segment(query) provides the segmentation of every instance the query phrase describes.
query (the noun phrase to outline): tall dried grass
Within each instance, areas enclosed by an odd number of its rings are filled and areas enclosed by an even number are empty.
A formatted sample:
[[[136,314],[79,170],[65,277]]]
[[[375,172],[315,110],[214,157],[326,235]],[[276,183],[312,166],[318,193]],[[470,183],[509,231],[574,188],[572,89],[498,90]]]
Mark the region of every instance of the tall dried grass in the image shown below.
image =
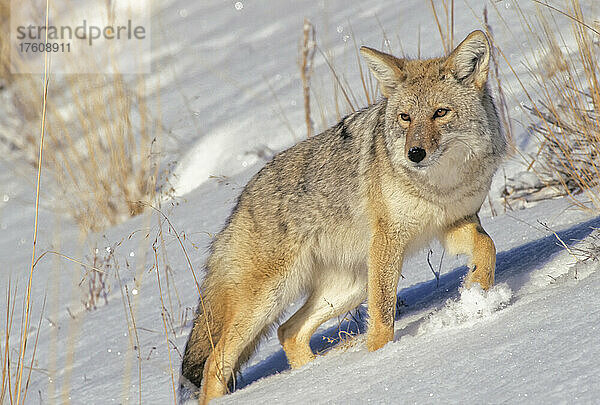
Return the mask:
[[[567,0],[560,8],[536,0],[536,14],[526,14],[515,1],[522,23],[526,30],[530,46],[536,50],[527,63],[532,85],[527,87],[519,80],[528,97],[529,105],[525,107],[531,114],[530,132],[536,136],[539,143],[537,153],[528,160],[528,170],[533,170],[550,192],[544,192],[546,196],[567,195],[579,207],[586,210],[600,208],[600,123],[600,78],[598,70],[600,33],[593,23],[586,19],[586,14],[579,0]],[[567,25],[571,31],[565,34],[561,28]]]
[[[0,0],[0,86],[5,86],[10,73],[10,43],[7,39],[9,38],[10,20],[10,0]]]
[[[351,28],[347,40],[351,39],[356,63],[360,78],[360,83],[351,84],[346,74],[336,65],[334,51],[323,49],[314,38],[314,47],[328,68],[330,76],[330,82],[332,94],[325,94],[321,92],[325,86],[314,86],[309,89],[315,101],[319,112],[322,131],[328,129],[333,120],[338,121],[344,116],[364,106],[375,103],[379,93],[379,88],[375,79],[360,55],[358,42]],[[384,39],[384,44],[389,45],[389,40]],[[358,88],[359,98],[356,94],[354,88]],[[385,38],[387,38],[385,31],[381,28]],[[321,82],[327,81],[321,76]]]
[[[7,291],[7,306],[5,339],[4,343],[5,353],[3,362],[1,399],[2,403],[8,390],[11,405],[24,403],[27,395],[32,370],[36,355],[39,333],[39,325],[34,343],[28,345],[32,311],[32,300],[31,296],[34,270],[37,262],[36,253],[40,199],[40,190],[44,149],[44,141],[46,133],[47,103],[49,76],[48,56],[46,54],[44,61],[43,87],[41,91],[41,110],[37,167],[35,197],[35,213],[33,229],[31,264],[29,270],[24,298],[21,310],[21,320],[18,350],[14,369],[9,355],[12,330],[12,322],[14,315],[14,306],[17,290],[16,286],[13,291],[10,282]],[[48,17],[49,1],[46,0],[45,15],[46,26],[48,24]],[[26,356],[30,353],[31,357],[29,367],[25,365],[27,361]],[[44,313],[45,301],[40,314]],[[46,43],[48,39],[47,33],[45,39]],[[11,293],[12,295],[12,309],[11,306]]]
[[[538,9],[538,17],[543,27],[543,35],[540,43],[544,53],[540,71],[545,77],[537,82],[543,87],[541,101],[533,105],[532,115],[541,120],[541,124],[532,126],[533,131],[541,136],[540,153],[540,170],[559,182],[564,193],[570,196],[577,205],[587,209],[586,201],[591,201],[596,210],[600,208],[600,192],[597,188],[600,180],[600,123],[600,83],[598,73],[598,42],[600,33],[586,23],[582,7],[578,0],[572,0],[563,13],[568,15],[568,20],[575,42],[574,46],[567,45],[564,38],[556,33],[556,19],[548,14],[548,9],[542,5]],[[577,194],[582,194],[583,198],[579,198]]]
[[[162,129],[159,118],[155,119],[147,103],[148,89],[144,75],[73,74],[58,77],[50,76],[53,93],[47,104],[47,155],[43,165],[53,180],[49,188],[59,211],[69,213],[79,225],[83,234],[93,231],[97,231],[140,213],[144,207],[139,201],[154,201],[157,193],[160,162],[159,140]],[[14,54],[11,60],[9,35],[10,17],[10,0],[0,0],[0,85],[4,84],[10,94],[16,127],[4,132],[0,138],[17,162],[25,161],[35,168],[37,164],[37,148],[36,125],[40,120],[40,101],[42,97],[38,75],[24,74],[11,74],[11,65],[18,70],[22,62]],[[85,65],[86,61],[79,60],[72,63]]]
[[[435,5],[433,0],[429,0],[430,6],[440,37],[444,52],[446,56],[450,54],[454,48],[454,0],[443,0],[437,4],[441,4],[444,19],[442,20],[438,14],[438,10]]]
[[[9,36],[10,0],[0,0],[0,85],[10,94],[20,126],[10,133],[4,133],[0,141],[6,143],[12,156],[4,156],[17,164],[27,161],[36,174],[35,218],[33,228],[33,248],[30,268],[22,290],[17,283],[9,283],[6,292],[7,298],[0,361],[2,365],[2,380],[0,403],[20,404],[26,402],[38,342],[29,336],[31,331],[32,307],[36,304],[32,289],[34,269],[45,255],[49,253],[86,265],[59,252],[47,251],[40,255],[36,250],[42,174],[44,178],[44,189],[48,198],[45,203],[54,205],[58,214],[68,213],[74,218],[83,234],[101,229],[144,211],[144,202],[154,201],[157,195],[157,180],[159,176],[160,152],[157,147],[161,124],[154,119],[146,102],[146,84],[143,76],[103,75],[70,75],[58,79],[51,76],[46,55],[43,83],[37,75],[16,75],[11,73],[11,64],[20,62],[11,60]],[[97,299],[103,291],[105,274],[93,263],[90,280],[90,295]],[[13,322],[18,295],[24,295],[19,329],[14,327]],[[69,326],[69,342],[73,343],[80,321],[73,319]],[[69,371],[74,361],[74,347],[67,344],[66,364]],[[64,400],[68,398],[70,371],[66,372],[62,389]],[[48,26],[48,1],[46,1],[45,13]]]
[[[139,201],[153,201],[157,192],[157,171],[160,164],[160,153],[156,143],[160,133],[160,127],[153,118],[146,102],[146,86],[144,76],[138,76],[135,83],[128,82],[123,75],[69,75],[48,105],[47,156],[45,167],[54,180],[52,189],[59,209],[70,214],[78,224],[82,232],[97,231],[143,212],[143,206]],[[32,76],[15,83],[22,117],[27,120],[36,115],[33,99],[40,94],[35,87],[36,81]],[[30,143],[25,142],[20,151],[26,156],[30,156]]]
[[[310,101],[310,79],[312,75],[315,50],[315,29],[308,19],[304,19],[303,28],[303,35],[300,52],[301,55],[299,64],[300,66],[300,74],[303,86],[303,98],[305,114],[305,121],[307,129],[307,137],[312,136],[314,130],[310,112],[311,114]]]

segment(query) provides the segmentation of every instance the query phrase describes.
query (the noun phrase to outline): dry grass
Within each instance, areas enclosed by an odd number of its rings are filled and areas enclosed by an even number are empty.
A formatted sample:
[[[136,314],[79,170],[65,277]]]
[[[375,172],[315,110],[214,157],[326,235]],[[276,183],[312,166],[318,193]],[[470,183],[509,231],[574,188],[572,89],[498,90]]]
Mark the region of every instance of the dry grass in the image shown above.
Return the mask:
[[[430,6],[440,37],[443,48],[444,55],[448,56],[454,50],[454,0],[441,0],[438,4],[443,11],[443,21],[440,17],[438,10],[435,5],[433,0],[429,0]]]
[[[328,347],[321,351],[316,353],[320,355],[326,354],[331,350],[344,352],[354,347],[357,342],[357,338],[365,332],[361,329],[361,325],[365,325],[366,323],[361,314],[361,305],[354,310],[349,311],[342,316],[338,316],[337,321],[336,333],[332,336],[325,335],[321,338],[326,342]]]
[[[50,76],[52,94],[47,103],[46,157],[44,161],[44,168],[53,180],[47,189],[53,195],[57,210],[70,214],[78,224],[83,234],[100,230],[142,212],[144,207],[139,201],[154,201],[159,187],[159,175],[166,183],[166,174],[159,171],[161,154],[160,147],[162,130],[159,114],[153,113],[147,104],[148,89],[144,75],[71,74],[63,76]],[[5,86],[13,105],[7,108],[14,122],[0,137],[0,141],[18,165],[27,162],[37,169],[37,124],[41,119],[41,105],[42,93],[39,75],[10,73],[11,67],[20,68],[21,61],[10,56],[10,41],[2,40],[0,44],[0,86]],[[9,12],[10,0],[0,0],[0,36],[9,38],[10,17]],[[77,66],[86,65],[85,61],[72,61],[75,71]]]
[[[303,35],[300,54],[300,74],[303,86],[303,96],[305,115],[305,121],[307,129],[307,137],[313,136],[313,124],[310,113],[311,113],[310,104],[310,79],[313,72],[313,66],[315,50],[315,29],[308,19],[305,19],[303,25]]]
[[[169,329],[167,325],[167,320],[169,317],[169,313],[167,308],[164,303],[162,285],[161,286],[160,269],[158,256],[158,237],[153,245],[154,259],[154,263],[157,279],[157,283],[159,288],[159,292],[161,307],[161,318],[162,318],[165,335],[167,351],[168,354],[169,368],[171,380],[173,397],[173,403],[177,405],[177,392],[173,367],[171,356],[170,346]],[[141,404],[141,397],[140,402]]]
[[[33,227],[33,237],[31,263],[27,280],[25,295],[21,310],[21,325],[19,339],[19,347],[14,368],[9,355],[10,339],[12,332],[12,321],[14,317],[14,306],[17,289],[12,290],[10,282],[7,291],[7,311],[6,315],[5,352],[3,363],[2,391],[0,401],[3,402],[8,388],[10,404],[18,404],[25,402],[32,370],[36,355],[39,333],[39,326],[34,343],[28,346],[29,334],[31,320],[32,300],[31,295],[34,269],[37,263],[36,252],[40,198],[40,189],[44,148],[44,141],[46,133],[46,118],[48,87],[49,83],[48,76],[48,59],[47,54],[44,59],[44,73],[41,94],[41,113],[39,137],[39,149],[37,162],[36,190],[35,195],[35,215]],[[46,0],[46,25],[48,25],[48,14],[49,2]],[[31,357],[29,367],[26,366],[26,356],[29,352]],[[25,378],[26,368],[30,369]],[[45,305],[45,300],[42,309],[42,315]],[[48,38],[46,33],[46,43]]]
[[[539,144],[538,152],[528,160],[528,170],[532,170],[539,178],[545,189],[531,191],[544,197],[569,196],[578,207],[587,210],[600,208],[600,192],[598,188],[600,176],[600,123],[600,84],[598,72],[598,42],[600,34],[585,17],[585,13],[579,0],[568,0],[560,9],[538,1],[535,15],[528,15],[518,8],[522,26],[526,29],[530,46],[537,50],[528,62],[528,68],[533,86],[526,86],[519,80],[528,97],[529,105],[525,107],[531,115],[530,132],[537,137]],[[562,34],[560,28],[569,25],[570,33]]]
[[[71,375],[76,357],[75,347],[81,331],[82,321],[88,309],[93,309],[99,299],[103,299],[105,293],[112,288],[112,282],[118,282],[127,326],[126,330],[130,340],[129,349],[130,355],[123,358],[125,375],[121,381],[122,387],[122,400],[127,402],[131,396],[132,385],[127,370],[133,366],[137,367],[137,398],[139,403],[143,403],[143,362],[149,360],[152,353],[158,346],[157,341],[150,341],[151,349],[148,356],[142,355],[142,350],[148,347],[149,342],[143,342],[138,334],[139,326],[136,319],[137,301],[141,296],[143,274],[155,271],[159,295],[155,302],[158,304],[157,310],[164,328],[165,346],[163,350],[167,350],[173,397],[175,401],[176,373],[171,353],[173,349],[182,356],[174,342],[178,335],[176,331],[185,327],[188,319],[187,308],[173,306],[170,297],[178,294],[173,282],[170,267],[166,260],[166,247],[165,238],[177,239],[183,248],[182,232],[177,232],[170,224],[165,236],[163,230],[169,221],[165,214],[157,210],[158,225],[141,235],[139,251],[148,252],[151,246],[154,253],[154,265],[148,270],[144,259],[140,258],[141,265],[136,275],[132,275],[129,263],[125,261],[126,269],[122,267],[123,263],[117,260],[123,241],[131,239],[136,232],[105,249],[94,249],[92,255],[84,260],[79,260],[55,251],[46,251],[37,257],[34,268],[49,254],[84,267],[85,272],[80,282],[75,282],[73,287],[84,286],[84,307],[68,314],[72,317],[65,322],[69,330],[68,340],[56,348],[63,350],[67,372],[59,379],[63,381],[59,389],[62,401],[68,402],[72,394]],[[0,403],[4,403],[4,398],[11,404],[22,403],[16,401],[16,386],[15,371],[20,366],[11,347],[11,333],[18,292],[16,285],[8,284],[5,319],[7,336],[3,336],[3,351],[0,355],[0,361],[3,365],[3,379]],[[25,390],[21,390],[24,399],[34,362],[38,336],[42,327],[38,324],[35,344],[28,343],[28,351],[32,349],[31,359],[26,359],[23,375]],[[56,393],[56,368],[51,367],[48,373],[51,383],[51,391],[47,393],[49,399]],[[127,271],[130,281],[125,282],[120,278],[123,270]],[[154,218],[150,210],[146,215],[147,220]],[[55,311],[53,318],[58,320],[59,314]],[[76,279],[80,277],[78,272],[74,272]],[[190,260],[184,247],[184,255]],[[45,316],[43,306],[41,316]],[[57,326],[49,320],[53,327]],[[162,265],[159,256],[163,258]]]
[[[0,394],[0,403],[4,404],[7,397],[12,405],[14,403],[13,394],[13,370],[11,360],[10,341],[12,333],[13,322],[15,309],[17,288],[14,289],[10,279],[7,288],[5,311],[5,320],[4,325],[5,331],[3,339],[2,368],[2,386]]]
[[[10,20],[10,0],[0,0],[0,38],[3,38],[0,42],[0,87],[4,87],[6,81],[10,75],[10,42],[5,39],[9,38]]]
[[[129,83],[120,75],[73,75],[57,90],[48,104],[47,131],[47,157],[43,165],[53,180],[49,188],[60,211],[70,214],[78,224],[83,234],[100,230],[142,212],[143,208],[139,201],[153,201],[157,195],[160,160],[161,156],[157,140],[161,134],[161,128],[152,116],[146,102],[146,90],[144,77],[139,76],[134,84]],[[31,136],[32,130],[31,122],[40,118],[35,110],[40,92],[35,86],[37,82],[33,76],[23,76],[12,84],[15,104],[22,121],[20,130],[15,132],[12,138],[2,140],[10,143],[14,154],[35,167],[34,155],[35,138]]]
[[[572,247],[572,250],[579,259],[584,262],[600,262],[600,228],[594,228],[592,232],[588,236],[585,240],[585,242]]]
[[[0,45],[0,86],[10,93],[20,125],[9,135],[5,134],[0,141],[6,143],[15,162],[26,162],[37,172],[32,260],[24,290],[17,291],[19,283],[9,283],[6,292],[5,331],[2,337],[2,383],[0,403],[20,404],[32,400],[26,396],[36,356],[40,324],[34,337],[30,339],[32,308],[36,303],[32,291],[34,269],[43,257],[50,253],[86,266],[84,277],[86,293],[83,304],[89,309],[95,308],[99,299],[106,299],[109,286],[105,267],[110,259],[91,260],[91,266],[54,251],[47,251],[38,256],[36,251],[40,194],[40,185],[44,176],[44,190],[50,194],[58,212],[70,214],[78,224],[82,234],[98,230],[144,211],[144,205],[139,201],[152,201],[156,198],[160,156],[157,146],[160,124],[153,119],[146,102],[146,88],[144,76],[100,75],[71,75],[58,79],[51,77],[46,59],[43,83],[37,75],[11,75],[10,41],[1,40]],[[75,354],[75,344],[81,321],[74,315],[68,324],[69,336],[65,353],[66,372],[61,390],[63,400],[68,400],[71,371]],[[0,27],[2,38],[8,38],[10,0],[0,0]],[[18,295],[24,295],[19,331],[13,327],[13,323]],[[44,313],[44,304],[41,309],[40,322]],[[48,2],[46,2],[46,19],[48,15]],[[135,319],[130,311],[135,330]]]
[[[326,86],[324,78],[320,78],[320,85],[314,86],[310,89],[318,109],[321,125],[321,132],[329,128],[333,120],[338,121],[344,116],[352,112],[357,110],[363,106],[375,103],[380,93],[376,80],[360,56],[359,47],[354,33],[351,31],[348,39],[352,41],[353,51],[360,78],[360,83],[351,85],[345,73],[335,65],[335,57],[332,51],[321,49],[315,37],[314,46],[316,50],[329,69],[330,77],[330,88],[333,95],[332,97],[321,92]],[[363,96],[358,98],[354,90],[354,88],[360,89],[358,94]],[[389,40],[384,39],[384,44],[389,44]],[[385,39],[386,37],[385,31],[381,28]]]
[[[109,277],[111,274],[111,268],[118,266],[114,257],[114,248],[108,247],[102,252],[97,248],[94,249],[92,257],[90,261],[92,268],[83,267],[84,275],[80,283],[83,288],[82,304],[85,309],[89,311],[97,309],[101,301],[108,305],[108,296],[111,291],[111,286],[109,282]]]
[[[560,183],[564,194],[571,196],[577,205],[583,208],[589,208],[583,203],[590,200],[596,209],[600,208],[600,194],[596,187],[600,178],[600,128],[598,121],[600,114],[600,85],[597,68],[598,58],[597,42],[599,34],[586,24],[583,11],[579,2],[575,0],[563,11],[570,16],[566,21],[571,25],[572,37],[576,43],[567,45],[565,38],[557,35],[553,25],[557,23],[557,16],[549,14],[554,11],[541,6],[538,10],[538,18],[543,28],[540,38],[540,45],[544,46],[538,74],[545,75],[538,82],[542,87],[542,99],[532,107],[532,114],[542,122],[532,127],[533,131],[540,135],[539,164],[539,171],[545,172]],[[564,24],[565,17],[558,16]],[[584,200],[575,196],[583,194]]]
[[[160,136],[160,127],[152,117],[151,112],[146,104],[146,89],[144,76],[138,76],[135,83],[127,82],[121,74],[109,75],[70,75],[56,92],[48,107],[47,156],[45,167],[54,180],[51,190],[60,209],[69,213],[75,220],[83,233],[100,230],[142,212],[144,207],[139,201],[153,201],[157,192],[157,172],[160,161],[160,152],[157,146],[157,140]],[[19,81],[15,94],[23,118],[27,123],[36,113],[34,99],[40,94],[35,88],[35,78]],[[30,156],[30,143],[26,142],[19,151],[25,156]]]

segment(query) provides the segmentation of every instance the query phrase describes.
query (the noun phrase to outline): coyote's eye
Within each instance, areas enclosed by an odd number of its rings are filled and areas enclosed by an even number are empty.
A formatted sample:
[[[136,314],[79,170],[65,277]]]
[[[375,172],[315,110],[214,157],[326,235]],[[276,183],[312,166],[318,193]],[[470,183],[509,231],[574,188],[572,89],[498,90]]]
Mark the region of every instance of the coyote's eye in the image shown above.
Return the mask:
[[[433,118],[437,118],[445,116],[449,111],[449,110],[445,108],[441,108],[436,110],[433,116]]]
[[[407,122],[411,121],[411,119],[409,115],[410,114],[402,113],[401,112],[400,117],[403,121],[407,121]]]

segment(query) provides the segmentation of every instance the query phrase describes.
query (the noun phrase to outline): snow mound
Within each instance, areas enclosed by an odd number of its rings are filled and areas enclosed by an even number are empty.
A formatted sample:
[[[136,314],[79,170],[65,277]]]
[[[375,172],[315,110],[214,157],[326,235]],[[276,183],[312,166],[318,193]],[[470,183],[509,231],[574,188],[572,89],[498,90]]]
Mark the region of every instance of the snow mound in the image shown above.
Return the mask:
[[[512,296],[512,291],[507,284],[502,284],[496,285],[486,292],[481,288],[479,284],[475,284],[469,289],[462,286],[459,291],[460,297],[448,300],[443,307],[430,314],[426,320],[420,325],[417,335],[425,334],[442,330],[448,327],[454,327],[466,324],[471,324],[481,319],[489,316],[508,305]]]

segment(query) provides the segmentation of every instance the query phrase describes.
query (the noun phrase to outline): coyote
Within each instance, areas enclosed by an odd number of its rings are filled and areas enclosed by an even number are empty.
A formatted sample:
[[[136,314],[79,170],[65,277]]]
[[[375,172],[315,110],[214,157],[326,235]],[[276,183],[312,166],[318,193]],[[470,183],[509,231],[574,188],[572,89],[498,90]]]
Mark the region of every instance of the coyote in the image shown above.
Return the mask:
[[[249,181],[225,225],[212,244],[201,289],[202,296],[182,362],[182,387],[192,388],[202,404],[225,394],[234,371],[250,357],[257,344],[293,301],[306,296],[303,306],[278,328],[277,335],[292,368],[300,368],[315,357],[309,345],[310,337],[324,321],[351,310],[367,299],[369,319],[366,345],[369,351],[377,350],[393,339],[396,296],[403,258],[437,237],[451,253],[468,255],[470,268],[464,282],[467,287],[477,282],[486,290],[494,283],[495,246],[480,224],[478,212],[488,192],[494,174],[504,155],[506,144],[487,81],[491,48],[483,31],[474,31],[446,57],[422,60],[401,59],[367,47],[359,49],[380,87],[383,99],[345,117],[337,125],[276,155]]]

